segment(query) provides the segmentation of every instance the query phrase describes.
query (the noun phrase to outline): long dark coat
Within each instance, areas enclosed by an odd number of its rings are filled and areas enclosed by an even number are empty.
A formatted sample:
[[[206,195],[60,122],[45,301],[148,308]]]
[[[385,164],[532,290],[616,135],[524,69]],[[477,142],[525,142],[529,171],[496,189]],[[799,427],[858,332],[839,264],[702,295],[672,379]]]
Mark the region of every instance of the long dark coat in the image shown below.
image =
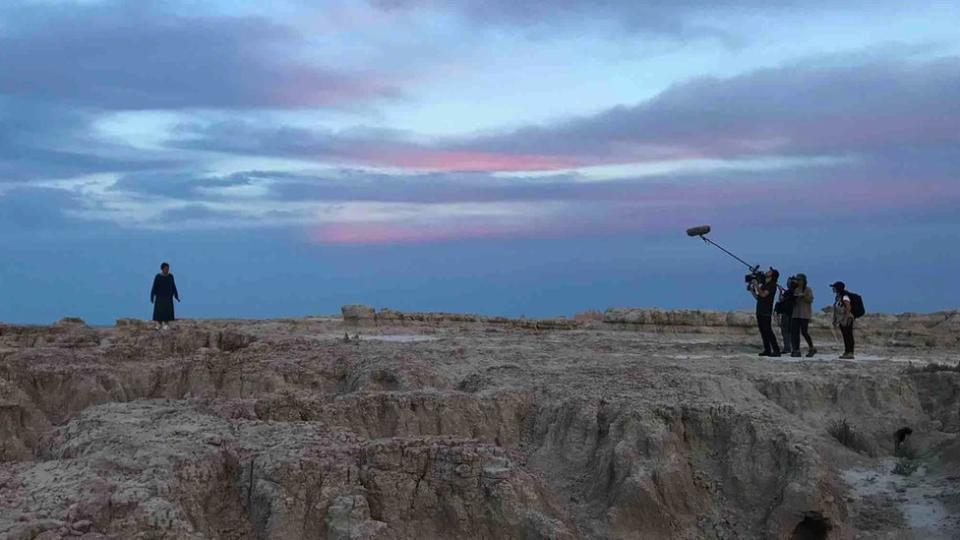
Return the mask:
[[[179,296],[173,274],[164,275],[160,273],[155,276],[151,292],[151,301],[154,305],[153,312],[153,320],[159,322],[166,322],[175,320],[173,301],[175,297],[179,302]]]

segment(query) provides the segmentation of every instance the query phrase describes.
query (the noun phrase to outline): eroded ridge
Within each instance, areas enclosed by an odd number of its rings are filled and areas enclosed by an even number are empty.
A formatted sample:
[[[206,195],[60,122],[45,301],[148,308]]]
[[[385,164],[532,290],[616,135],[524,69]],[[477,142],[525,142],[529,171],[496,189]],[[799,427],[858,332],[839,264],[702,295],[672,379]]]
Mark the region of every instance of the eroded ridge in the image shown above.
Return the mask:
[[[951,329],[957,314],[877,316],[865,322],[860,361],[837,361],[828,328],[814,326],[822,354],[809,361],[759,359],[741,314],[614,309],[569,319],[519,320],[453,314],[405,313],[351,306],[340,317],[258,321],[179,321],[163,333],[140,321],[125,320],[110,328],[92,328],[75,319],[44,327],[0,326],[0,538],[31,539],[87,538],[552,538],[956,538],[960,533],[960,374]]]

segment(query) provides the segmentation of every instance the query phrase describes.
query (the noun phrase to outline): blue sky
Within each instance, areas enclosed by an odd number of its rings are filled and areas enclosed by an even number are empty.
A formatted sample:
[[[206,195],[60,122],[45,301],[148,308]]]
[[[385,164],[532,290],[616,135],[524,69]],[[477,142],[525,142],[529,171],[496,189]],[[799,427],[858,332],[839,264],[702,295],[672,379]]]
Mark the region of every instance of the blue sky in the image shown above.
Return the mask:
[[[341,303],[363,302],[379,307],[544,316],[617,306],[750,308],[736,263],[683,234],[689,226],[711,223],[715,239],[754,262],[808,274],[826,304],[828,283],[840,278],[863,294],[871,310],[928,311],[960,307],[960,217],[960,6],[953,2],[847,2],[841,9],[821,2],[560,0],[556,2],[435,0],[164,2],[11,0],[0,9],[0,321],[45,323],[70,314],[103,324],[124,316],[149,317],[148,286],[160,260],[170,261],[184,297],[179,313],[183,317],[274,317],[336,312]]]

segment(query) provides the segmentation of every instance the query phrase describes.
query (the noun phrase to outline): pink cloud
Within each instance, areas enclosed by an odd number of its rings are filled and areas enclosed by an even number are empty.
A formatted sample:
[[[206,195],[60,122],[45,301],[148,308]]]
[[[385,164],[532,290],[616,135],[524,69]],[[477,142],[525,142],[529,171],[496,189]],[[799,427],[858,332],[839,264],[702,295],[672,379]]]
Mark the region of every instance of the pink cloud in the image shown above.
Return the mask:
[[[903,212],[923,214],[956,205],[960,198],[960,178],[955,181],[924,179],[907,184],[878,180],[859,175],[839,178],[823,177],[808,181],[769,182],[756,180],[733,185],[711,184],[662,184],[625,187],[622,198],[568,199],[564,205],[545,212],[531,212],[528,217],[511,216],[508,220],[495,214],[466,220],[450,216],[441,216],[428,220],[412,220],[403,215],[392,221],[388,215],[382,221],[329,223],[309,229],[310,240],[325,244],[388,244],[423,243],[461,239],[492,238],[560,238],[623,233],[680,231],[694,223],[713,222],[745,227],[832,222],[867,219],[876,220]]]
[[[403,223],[345,223],[324,225],[310,230],[310,238],[316,242],[326,244],[390,244],[419,243],[457,239],[498,237],[511,236],[523,232],[521,228],[504,226],[497,223],[464,225],[448,224],[437,224],[431,225]]]
[[[583,165],[583,161],[569,156],[495,153],[495,152],[445,150],[421,148],[405,148],[383,151],[372,151],[359,158],[365,162],[404,168],[440,171],[466,171],[475,172],[479,171],[496,172],[500,171],[559,170]]]
[[[348,75],[344,74],[322,73],[312,68],[300,67],[289,69],[287,73],[277,74],[281,79],[270,91],[270,97],[278,106],[297,108],[301,107],[334,106],[374,99],[400,96],[399,86],[405,81],[371,74]]]

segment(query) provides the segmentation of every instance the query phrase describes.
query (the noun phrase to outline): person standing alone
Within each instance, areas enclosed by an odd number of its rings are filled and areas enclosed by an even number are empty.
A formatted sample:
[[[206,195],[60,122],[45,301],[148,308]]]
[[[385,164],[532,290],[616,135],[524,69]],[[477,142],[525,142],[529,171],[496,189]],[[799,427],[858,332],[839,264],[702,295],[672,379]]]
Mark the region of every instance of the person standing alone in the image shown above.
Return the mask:
[[[847,294],[844,282],[838,281],[831,285],[836,296],[833,308],[833,325],[840,328],[844,344],[844,354],[839,357],[842,359],[854,359],[854,351],[855,347],[854,334],[853,330],[855,317],[850,296]]]
[[[801,273],[796,275],[797,281],[797,286],[795,290],[795,297],[796,301],[793,312],[791,333],[792,343],[792,357],[800,357],[800,337],[803,336],[807,344],[808,348],[807,357],[813,357],[817,351],[813,344],[813,341],[809,333],[809,324],[812,317],[812,305],[814,298],[813,290],[809,288],[806,275]]]
[[[774,301],[777,291],[777,282],[780,274],[776,269],[770,268],[764,275],[764,283],[753,281],[749,290],[757,302],[756,307],[756,313],[759,330],[763,344],[763,351],[758,355],[762,356],[777,357],[781,356],[779,345],[772,328],[772,321]]]
[[[179,296],[174,277],[169,271],[169,264],[165,262],[160,265],[161,272],[155,276],[150,296],[151,302],[154,306],[153,311],[153,319],[157,324],[159,329],[166,329],[167,323],[175,319],[173,299],[180,301]]]

